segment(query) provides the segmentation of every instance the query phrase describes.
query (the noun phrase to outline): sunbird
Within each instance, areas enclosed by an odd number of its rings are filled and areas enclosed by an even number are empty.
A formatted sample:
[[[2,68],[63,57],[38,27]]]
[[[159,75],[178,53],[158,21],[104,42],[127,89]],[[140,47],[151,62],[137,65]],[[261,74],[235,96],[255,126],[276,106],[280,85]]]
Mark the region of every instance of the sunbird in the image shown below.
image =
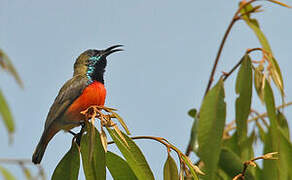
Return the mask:
[[[106,89],[104,85],[104,74],[107,63],[107,56],[115,52],[122,51],[121,46],[123,45],[115,45],[103,50],[89,49],[82,53],[76,60],[74,64],[74,70],[73,77],[66,82],[60,90],[51,107],[47,116],[43,132],[41,137],[32,157],[32,162],[36,164],[40,163],[44,155],[47,146],[49,142],[54,136],[57,133],[61,130],[68,131],[73,128],[78,126],[87,119],[85,117],[81,112],[94,105],[103,106],[105,102],[106,94]]]

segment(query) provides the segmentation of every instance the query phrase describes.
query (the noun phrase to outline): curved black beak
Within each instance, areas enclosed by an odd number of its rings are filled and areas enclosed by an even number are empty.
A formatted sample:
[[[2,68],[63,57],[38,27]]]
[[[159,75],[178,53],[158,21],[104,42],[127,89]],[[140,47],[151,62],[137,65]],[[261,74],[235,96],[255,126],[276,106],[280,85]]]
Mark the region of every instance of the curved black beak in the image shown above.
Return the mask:
[[[104,50],[103,51],[103,56],[105,56],[105,57],[115,52],[122,51],[124,50],[118,47],[122,47],[124,45],[115,45],[113,46],[112,46]],[[116,49],[117,48],[119,49]]]

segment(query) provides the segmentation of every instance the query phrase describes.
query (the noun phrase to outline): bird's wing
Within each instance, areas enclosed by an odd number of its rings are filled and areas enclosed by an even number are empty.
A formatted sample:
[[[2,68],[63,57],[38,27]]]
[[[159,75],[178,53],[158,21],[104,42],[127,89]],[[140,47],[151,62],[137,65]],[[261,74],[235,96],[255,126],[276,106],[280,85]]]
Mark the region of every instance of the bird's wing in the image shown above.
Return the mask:
[[[60,117],[64,112],[83,91],[86,88],[87,84],[87,80],[86,76],[81,75],[77,75],[72,78],[65,83],[59,92],[59,93],[50,109],[50,110],[47,117],[45,125],[45,129],[56,119]]]

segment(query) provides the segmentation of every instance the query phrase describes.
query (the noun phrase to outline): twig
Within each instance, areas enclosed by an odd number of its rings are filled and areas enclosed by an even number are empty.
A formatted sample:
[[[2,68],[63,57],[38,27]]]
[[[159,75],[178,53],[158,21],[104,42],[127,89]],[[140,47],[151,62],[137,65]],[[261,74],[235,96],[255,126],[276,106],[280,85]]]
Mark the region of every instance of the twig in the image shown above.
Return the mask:
[[[132,137],[130,138],[134,140],[137,139],[149,139],[154,140],[161,143],[161,144],[165,145],[168,151],[171,149],[175,151],[179,156],[179,154],[183,154],[182,152],[175,147],[164,138],[160,137],[146,136],[134,136],[136,137]],[[112,141],[108,142],[109,146],[111,144],[114,144],[114,141]]]
[[[252,165],[250,166],[256,167],[255,161],[258,160],[262,159],[265,160],[275,160],[279,158],[277,158],[272,156],[278,154],[278,152],[270,152],[272,153],[268,153],[262,156],[258,157],[255,158],[245,162],[244,162],[243,166],[244,165],[242,172],[234,177],[232,180],[244,180],[246,171],[247,171],[248,166]]]
[[[221,76],[225,76],[223,77],[223,81],[224,81],[237,69],[242,62],[243,61],[243,57],[228,73],[225,73]]]
[[[183,168],[184,169],[187,176],[189,175],[187,171],[186,172],[186,167],[187,167],[186,163],[183,159],[182,157],[184,156],[188,161],[190,161],[187,156],[187,155],[184,154],[177,148],[170,143],[169,142],[169,141],[164,138],[160,137],[146,136],[137,136],[133,137],[129,137],[134,140],[139,139],[149,139],[154,140],[162,144],[167,148],[167,152],[169,153],[171,149],[175,151],[179,157],[180,163]],[[204,174],[197,166],[193,165],[194,170],[199,174],[205,175]],[[107,143],[109,144],[113,144],[116,142],[112,141],[111,141]],[[191,162],[190,162],[191,164],[193,163]]]
[[[32,161],[29,159],[15,159],[1,158],[0,161],[0,163],[11,164],[32,164]]]
[[[268,126],[268,124],[266,120],[265,121],[265,117],[261,117],[260,115],[262,115],[260,113],[253,109],[251,109],[251,112],[255,114],[255,115],[259,117],[259,119],[261,119],[263,123],[267,128]]]
[[[206,96],[206,95],[210,88],[212,84],[214,77],[217,66],[223,49],[224,45],[229,34],[232,28],[236,21],[240,20],[241,17],[239,15],[240,11],[248,5],[256,1],[257,0],[252,0],[250,1],[245,3],[241,5],[234,15],[224,35],[218,50],[213,66],[209,79],[208,84],[206,88],[204,96]]]
[[[226,127],[224,131],[224,133],[228,133],[230,131],[234,129],[236,129],[235,121],[234,121],[230,122],[230,123],[226,125]],[[248,120],[248,122],[250,122],[254,121],[258,119],[263,119],[261,118],[267,117],[268,114],[266,113],[267,112],[260,114],[257,116]],[[285,107],[287,107],[291,105],[292,105],[292,101],[281,105],[275,108],[277,109],[275,110],[279,110]]]
[[[225,73],[220,77],[223,77],[223,81],[224,81],[237,69],[242,62],[243,60],[243,58],[241,58],[239,62],[227,73]],[[253,48],[251,49],[247,49],[246,53],[244,54],[249,54],[254,51],[263,51],[261,52],[266,53],[264,49],[260,48]]]

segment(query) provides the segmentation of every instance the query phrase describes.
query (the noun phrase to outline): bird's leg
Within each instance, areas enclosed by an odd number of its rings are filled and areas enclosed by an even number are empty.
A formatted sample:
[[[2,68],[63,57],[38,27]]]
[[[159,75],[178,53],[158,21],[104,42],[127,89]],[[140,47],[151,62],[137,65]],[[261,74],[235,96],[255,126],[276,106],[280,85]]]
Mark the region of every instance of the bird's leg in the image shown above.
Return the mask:
[[[68,132],[74,136],[74,138],[77,134],[74,132],[70,130]]]
[[[76,134],[75,138],[76,136],[76,142],[78,145],[79,147],[80,145],[82,136],[84,132],[85,124],[85,122],[83,121],[80,122],[81,127],[80,132],[77,134]]]

